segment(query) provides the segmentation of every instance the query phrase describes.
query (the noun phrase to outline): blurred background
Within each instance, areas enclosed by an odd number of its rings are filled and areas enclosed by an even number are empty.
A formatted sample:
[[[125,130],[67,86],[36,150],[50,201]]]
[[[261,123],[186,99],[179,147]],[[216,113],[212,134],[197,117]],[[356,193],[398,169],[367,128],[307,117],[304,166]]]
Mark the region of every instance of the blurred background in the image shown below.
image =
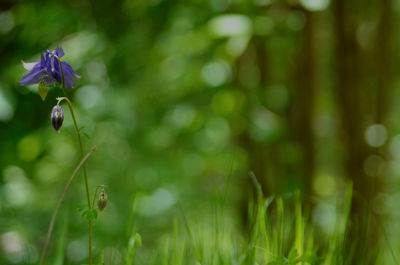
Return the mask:
[[[370,220],[368,233],[351,232],[375,245],[384,231],[394,250],[400,249],[399,210],[400,190],[400,76],[397,70],[399,63],[399,19],[400,5],[398,1],[326,0],[117,0],[22,1],[2,0],[0,6],[0,264],[30,264],[37,263],[52,212],[65,183],[80,159],[71,117],[65,107],[65,124],[58,135],[51,126],[50,112],[62,90],[53,88],[44,103],[38,95],[37,86],[21,87],[18,82],[26,72],[20,63],[39,61],[41,52],[61,46],[65,52],[64,58],[81,77],[76,88],[68,91],[77,113],[78,122],[88,136],[84,138],[86,151],[94,144],[99,148],[87,162],[89,181],[92,193],[97,185],[105,184],[110,203],[94,227],[95,254],[102,249],[113,256],[116,265],[132,230],[138,231],[143,239],[142,256],[152,252],[171,230],[181,210],[199,223],[208,223],[216,202],[224,201],[224,213],[230,225],[240,231],[245,229],[247,204],[253,193],[248,171],[254,172],[262,186],[265,195],[280,194],[289,198],[299,189],[310,219],[324,234],[333,230],[337,204],[341,202],[347,181],[353,182],[352,224],[361,224],[364,217]],[[87,259],[86,242],[86,222],[71,208],[85,202],[83,176],[79,172],[68,192],[57,221],[53,241],[49,250],[49,260],[65,248],[66,264],[80,264]],[[385,259],[385,250],[378,255]],[[61,235],[67,240],[56,241]]]

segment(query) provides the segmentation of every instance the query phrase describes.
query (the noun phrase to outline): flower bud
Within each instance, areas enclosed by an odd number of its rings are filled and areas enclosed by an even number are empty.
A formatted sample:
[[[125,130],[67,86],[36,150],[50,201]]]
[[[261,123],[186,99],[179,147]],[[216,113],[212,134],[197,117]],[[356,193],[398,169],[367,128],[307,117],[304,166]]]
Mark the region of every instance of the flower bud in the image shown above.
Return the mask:
[[[107,204],[107,195],[104,191],[104,190],[100,192],[98,203],[98,207],[100,211],[103,211]]]
[[[60,132],[59,131],[62,125],[64,117],[63,112],[63,110],[61,106],[57,105],[53,107],[51,114],[51,119],[52,125],[56,131],[56,132]]]

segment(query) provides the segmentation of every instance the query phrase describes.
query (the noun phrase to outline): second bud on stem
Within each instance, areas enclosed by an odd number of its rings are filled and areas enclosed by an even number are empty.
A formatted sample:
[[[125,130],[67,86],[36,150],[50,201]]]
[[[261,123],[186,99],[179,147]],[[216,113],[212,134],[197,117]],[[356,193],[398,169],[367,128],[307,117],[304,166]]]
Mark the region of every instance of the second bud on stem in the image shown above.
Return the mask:
[[[104,190],[104,185],[100,185],[101,193],[100,191],[98,202],[98,207],[100,211],[103,211],[107,204],[107,195]]]
[[[62,108],[61,106],[57,104],[57,105],[53,107],[51,114],[51,119],[52,125],[56,131],[58,133],[62,125],[64,117],[64,113]]]

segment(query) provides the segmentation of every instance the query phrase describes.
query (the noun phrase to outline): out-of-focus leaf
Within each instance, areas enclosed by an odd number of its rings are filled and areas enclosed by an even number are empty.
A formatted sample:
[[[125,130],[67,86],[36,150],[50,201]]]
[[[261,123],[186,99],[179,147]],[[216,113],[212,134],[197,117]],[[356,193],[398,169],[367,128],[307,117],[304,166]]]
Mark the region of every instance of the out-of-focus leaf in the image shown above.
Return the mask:
[[[46,83],[44,79],[43,79],[39,82],[38,87],[38,92],[41,97],[44,102],[48,93],[48,88]]]

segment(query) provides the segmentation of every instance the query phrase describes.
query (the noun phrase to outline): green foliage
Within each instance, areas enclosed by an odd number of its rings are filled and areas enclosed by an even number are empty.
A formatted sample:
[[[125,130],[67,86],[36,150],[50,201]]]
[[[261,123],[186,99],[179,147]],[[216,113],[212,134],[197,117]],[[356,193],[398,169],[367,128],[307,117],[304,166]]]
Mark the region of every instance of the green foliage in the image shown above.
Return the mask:
[[[98,209],[94,208],[95,209],[90,209],[89,210],[88,205],[77,205],[73,207],[72,206],[72,210],[76,211],[81,212],[81,216],[85,218],[85,219],[89,221],[89,220],[93,220],[97,219],[98,215]]]
[[[43,50],[61,45],[66,53],[65,58],[82,77],[74,90],[68,90],[78,119],[85,149],[97,143],[99,150],[87,164],[91,185],[107,183],[110,199],[101,220],[96,220],[94,239],[95,257],[104,256],[103,264],[194,264],[209,265],[299,264],[350,265],[356,243],[364,243],[347,237],[348,229],[362,225],[350,220],[352,193],[344,190],[345,171],[349,166],[365,173],[358,183],[377,183],[371,190],[379,192],[367,200],[356,186],[354,198],[367,201],[371,211],[384,219],[373,225],[387,230],[387,237],[377,242],[380,264],[397,264],[396,255],[399,249],[398,198],[399,153],[400,105],[395,103],[400,90],[397,74],[390,78],[373,72],[376,67],[392,74],[399,56],[398,48],[392,55],[393,63],[380,63],[383,44],[397,45],[400,27],[391,26],[393,41],[380,41],[384,35],[381,0],[366,5],[361,1],[343,1],[351,23],[341,20],[346,27],[347,47],[354,49],[344,59],[355,64],[346,75],[360,79],[348,83],[357,92],[350,97],[339,95],[335,89],[339,67],[335,53],[340,46],[336,38],[336,1],[209,0],[169,1],[164,0],[120,1],[6,1],[0,12],[0,191],[0,264],[35,264],[51,214],[64,183],[79,159],[71,118],[66,110],[62,135],[56,135],[49,125],[49,112],[63,92],[56,85],[23,87],[17,83],[24,73],[19,61],[38,61]],[[53,244],[49,249],[49,261],[68,264],[87,263],[87,253],[76,251],[87,242],[84,220],[95,220],[99,212],[80,206],[69,217],[69,222],[55,224],[61,231],[52,242],[65,249],[64,253]],[[345,143],[365,143],[368,124],[386,121],[384,146],[346,149]],[[79,172],[67,194],[65,210],[80,202],[84,196],[82,172]],[[303,45],[308,43],[307,35],[312,33],[313,55],[309,58]],[[313,176],[306,179],[307,161],[314,158]],[[357,112],[359,117],[342,126],[339,120]],[[341,136],[354,130],[361,135],[352,139]],[[305,202],[295,192],[300,189],[307,190]],[[344,163],[353,153],[358,162],[350,165]],[[7,239],[18,243],[19,247],[7,248]],[[395,82],[389,90],[380,87],[391,80]],[[313,69],[306,66],[310,58],[317,61]],[[338,102],[346,103],[352,111],[342,110]],[[358,263],[364,265],[363,260],[370,252],[359,256]],[[254,199],[250,187],[252,180],[256,187]],[[314,95],[307,90],[314,83],[316,87]],[[252,169],[259,179],[246,175]],[[309,70],[314,70],[314,78],[307,77]],[[232,170],[230,182],[224,178]],[[369,153],[365,157],[360,155],[366,149]],[[391,9],[398,14],[398,6]]]
[[[315,233],[315,225],[303,218],[307,214],[303,212],[299,196],[295,196],[291,199],[284,199],[280,197],[264,199],[264,195],[260,194],[250,207],[250,215],[249,225],[246,233],[248,237],[243,237],[236,229],[230,225],[230,219],[223,215],[223,211],[217,211],[213,217],[216,222],[211,224],[202,224],[194,221],[198,218],[196,214],[192,219],[188,220],[187,214],[182,213],[182,225],[174,222],[174,232],[161,243],[159,253],[163,253],[152,264],[188,264],[197,263],[207,265],[252,265],[257,264],[280,265],[290,264],[305,265],[312,265],[323,264],[328,265],[347,264],[345,260],[351,260],[351,253],[343,248],[346,237],[347,224],[343,225],[343,218],[337,218],[336,225],[342,227],[331,234]],[[347,199],[351,197],[351,184],[346,193],[346,201],[342,204],[337,206],[339,215],[347,213],[350,201]],[[258,187],[258,180],[253,176],[253,183]]]
[[[124,264],[135,264],[135,258],[137,250],[136,251],[137,248],[142,246],[142,239],[140,235],[141,234],[135,233],[130,237],[128,243],[125,253],[124,260]]]
[[[82,212],[82,216],[88,220],[88,221],[97,219],[98,215],[98,210],[96,209],[87,209]]]
[[[43,78],[39,83],[38,86],[38,92],[43,101],[45,101],[46,97],[48,93],[48,89],[47,84]]]

